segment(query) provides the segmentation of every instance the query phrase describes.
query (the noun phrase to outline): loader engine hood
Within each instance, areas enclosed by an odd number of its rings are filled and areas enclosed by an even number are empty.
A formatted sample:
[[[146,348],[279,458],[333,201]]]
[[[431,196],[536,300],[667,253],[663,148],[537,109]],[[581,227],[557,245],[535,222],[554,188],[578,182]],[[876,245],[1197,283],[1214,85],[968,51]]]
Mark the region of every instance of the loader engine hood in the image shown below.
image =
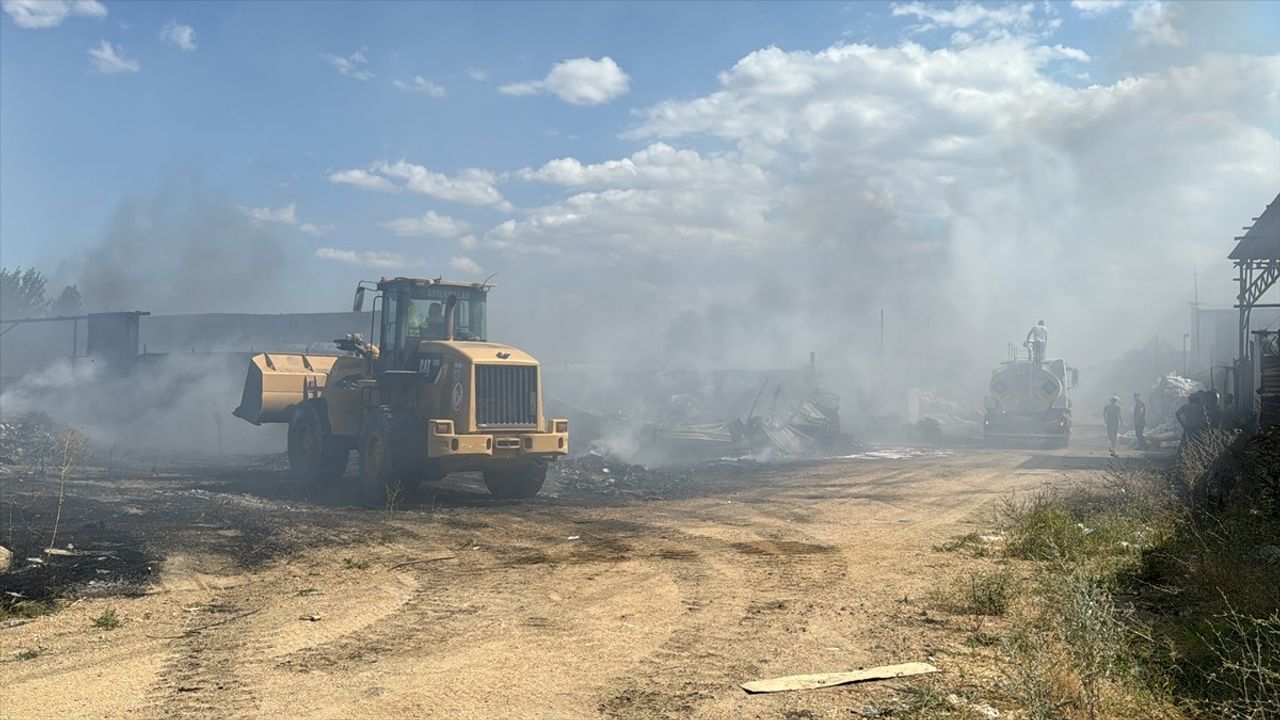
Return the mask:
[[[486,365],[497,364],[538,365],[537,361],[529,354],[517,348],[498,343],[463,341],[424,340],[419,343],[418,352],[422,354],[437,353],[459,355],[469,363]]]
[[[538,362],[531,355],[511,346],[490,342],[429,340],[420,342],[417,349],[420,365],[435,384],[443,381],[444,393],[441,398],[444,413],[466,432],[512,429],[534,429],[544,427],[540,387],[540,370]]]

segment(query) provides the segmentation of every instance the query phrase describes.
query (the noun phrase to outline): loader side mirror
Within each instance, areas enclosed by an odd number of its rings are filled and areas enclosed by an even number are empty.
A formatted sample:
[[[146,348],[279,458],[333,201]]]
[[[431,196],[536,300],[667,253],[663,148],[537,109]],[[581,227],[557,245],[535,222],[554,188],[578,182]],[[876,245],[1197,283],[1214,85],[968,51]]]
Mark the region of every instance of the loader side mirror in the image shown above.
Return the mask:
[[[365,287],[357,287],[354,298],[353,305],[353,312],[357,313],[362,312],[365,295]]]

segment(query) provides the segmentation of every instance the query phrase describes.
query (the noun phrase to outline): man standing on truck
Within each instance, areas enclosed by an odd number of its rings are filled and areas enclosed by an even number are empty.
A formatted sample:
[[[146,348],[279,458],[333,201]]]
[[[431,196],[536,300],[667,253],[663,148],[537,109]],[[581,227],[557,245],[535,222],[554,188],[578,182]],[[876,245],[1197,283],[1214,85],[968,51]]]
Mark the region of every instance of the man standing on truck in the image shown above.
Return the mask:
[[[1134,406],[1132,412],[1132,422],[1135,433],[1137,445],[1137,449],[1143,450],[1147,448],[1147,444],[1144,434],[1146,419],[1146,408],[1141,398],[1140,393],[1135,392],[1133,395]]]
[[[1103,417],[1109,442],[1109,446],[1112,454],[1115,454],[1116,447],[1121,421],[1121,410],[1118,396],[1112,396],[1108,405],[1104,406]]]
[[[1032,350],[1033,362],[1038,366],[1044,361],[1047,342],[1047,330],[1044,320],[1040,320],[1028,333],[1026,340]]]

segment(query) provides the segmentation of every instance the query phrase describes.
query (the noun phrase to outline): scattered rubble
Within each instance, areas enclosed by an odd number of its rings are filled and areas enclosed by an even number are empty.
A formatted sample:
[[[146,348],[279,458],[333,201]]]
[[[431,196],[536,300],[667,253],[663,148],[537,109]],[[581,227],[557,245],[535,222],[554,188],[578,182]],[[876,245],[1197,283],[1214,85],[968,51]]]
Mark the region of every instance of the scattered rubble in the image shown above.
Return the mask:
[[[958,709],[970,711],[978,716],[992,719],[1002,717],[999,710],[985,703],[972,702],[954,693],[947,695],[944,699],[948,705]]]
[[[944,431],[950,434],[961,434],[982,429],[983,413],[981,409],[968,404],[951,400],[935,389],[919,389],[917,393],[920,424],[930,421],[940,436]]]
[[[646,460],[680,460],[689,461],[731,457],[816,457],[855,448],[852,438],[841,432],[838,395],[813,387],[801,395],[788,397],[781,383],[775,384],[767,411],[759,413],[760,400],[768,386],[768,380],[760,390],[745,419],[713,420],[700,401],[693,396],[680,394],[671,396],[666,413],[660,419],[643,424],[637,456]]]
[[[561,492],[612,495],[628,495],[640,497],[663,497],[688,486],[691,482],[688,474],[670,469],[652,469],[593,453],[563,460],[553,465],[553,476],[557,479]]]
[[[35,464],[48,463],[55,453],[57,448],[56,429],[51,419],[46,416],[34,414],[15,418],[6,418],[0,421],[0,465]]]

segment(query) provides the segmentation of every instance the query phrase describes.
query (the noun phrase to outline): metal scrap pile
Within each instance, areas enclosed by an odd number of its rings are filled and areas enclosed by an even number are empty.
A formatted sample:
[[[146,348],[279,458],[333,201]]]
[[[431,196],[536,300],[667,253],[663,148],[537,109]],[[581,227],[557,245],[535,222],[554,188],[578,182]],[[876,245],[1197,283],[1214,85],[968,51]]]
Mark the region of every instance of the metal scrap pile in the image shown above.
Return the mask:
[[[777,411],[766,417],[751,417],[747,423],[747,440],[752,450],[757,453],[775,453],[792,456],[815,455],[831,451],[848,444],[840,429],[838,396],[819,389],[814,389],[802,400],[789,410]]]
[[[745,421],[737,419],[709,423],[697,399],[681,395],[671,397],[672,405],[683,409],[682,413],[670,414],[659,421],[646,424],[642,432],[645,454],[652,457],[694,459],[708,459],[750,456],[813,456],[848,448],[851,444],[840,428],[838,395],[815,388],[798,397],[786,398],[779,384],[773,393],[772,406],[766,413],[756,414],[759,396]]]

